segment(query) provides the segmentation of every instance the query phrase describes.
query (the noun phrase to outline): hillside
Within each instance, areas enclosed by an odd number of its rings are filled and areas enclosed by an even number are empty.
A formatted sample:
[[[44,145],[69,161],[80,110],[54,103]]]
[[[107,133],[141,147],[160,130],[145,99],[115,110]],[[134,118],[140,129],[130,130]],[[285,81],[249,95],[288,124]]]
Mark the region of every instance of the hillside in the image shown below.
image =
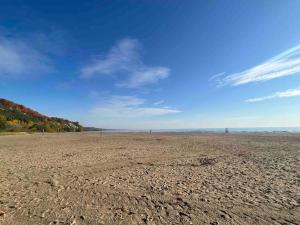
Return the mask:
[[[65,119],[53,117],[49,117],[42,114],[24,106],[2,98],[0,98],[0,131],[17,131],[40,132],[44,131],[47,132],[73,132],[77,131],[78,132],[82,130],[82,126],[77,122],[70,121]]]

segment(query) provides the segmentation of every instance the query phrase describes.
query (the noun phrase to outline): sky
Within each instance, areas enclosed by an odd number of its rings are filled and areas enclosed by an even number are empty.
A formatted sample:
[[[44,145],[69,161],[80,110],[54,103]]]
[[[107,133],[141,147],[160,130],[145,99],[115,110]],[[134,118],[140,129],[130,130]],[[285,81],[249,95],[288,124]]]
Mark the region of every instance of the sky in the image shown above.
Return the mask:
[[[170,0],[92,0],[88,1],[28,0],[1,0],[0,15],[0,96],[34,109],[46,115],[61,117],[77,121],[86,126],[127,129],[157,129],[247,127],[277,127],[300,126],[300,0],[214,0],[192,1]]]

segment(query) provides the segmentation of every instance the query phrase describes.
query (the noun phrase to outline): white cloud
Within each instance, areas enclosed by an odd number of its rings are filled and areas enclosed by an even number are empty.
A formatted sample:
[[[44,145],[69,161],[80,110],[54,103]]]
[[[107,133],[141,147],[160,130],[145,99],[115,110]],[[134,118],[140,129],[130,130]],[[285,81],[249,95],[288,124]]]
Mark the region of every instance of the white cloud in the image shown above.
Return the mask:
[[[216,80],[220,77],[225,75],[225,72],[221,72],[221,73],[216,74],[210,77],[209,80],[210,81]]]
[[[28,75],[32,76],[38,72],[47,73],[53,70],[50,59],[44,54],[40,51],[34,48],[29,42],[19,39],[12,37],[8,37],[0,34],[0,77],[13,78],[18,78],[23,77]]]
[[[153,103],[153,105],[160,105],[164,103],[166,101],[162,100],[160,100],[158,101]]]
[[[282,98],[291,97],[300,96],[300,88],[295,88],[297,89],[289,89],[285,91],[279,92],[277,92],[271,95],[256,98],[252,98],[245,101],[247,102],[257,102],[266,100],[276,98]]]
[[[105,103],[98,106],[92,109],[92,114],[99,116],[102,118],[135,118],[142,117],[161,116],[163,115],[179,113],[180,111],[176,109],[159,107],[148,107],[144,106],[145,102],[145,99],[140,98],[133,96],[113,96],[107,99]]]
[[[300,72],[300,45],[298,45],[268,60],[263,63],[256,66],[248,69],[241,72],[235,73],[228,75],[222,79],[218,80],[219,85],[222,86],[227,85],[236,86],[253,82],[265,81],[281,77],[295,74]]]
[[[122,74],[127,76],[126,80],[117,83],[117,86],[132,88],[140,87],[148,84],[155,83],[162,79],[164,79],[168,77],[170,73],[170,69],[166,67],[154,67],[145,65],[142,61],[140,53],[141,45],[138,40],[126,38],[120,41],[114,46],[104,58],[94,60],[93,62],[81,68],[80,72],[82,78],[90,78],[99,75],[112,75],[116,74],[118,75]]]
[[[117,84],[117,86],[132,88],[135,88],[143,86],[148,84],[155,83],[162,79],[164,79],[168,77],[170,72],[170,69],[163,67],[144,67],[139,69],[139,71],[137,71],[133,72],[127,81],[120,83]]]

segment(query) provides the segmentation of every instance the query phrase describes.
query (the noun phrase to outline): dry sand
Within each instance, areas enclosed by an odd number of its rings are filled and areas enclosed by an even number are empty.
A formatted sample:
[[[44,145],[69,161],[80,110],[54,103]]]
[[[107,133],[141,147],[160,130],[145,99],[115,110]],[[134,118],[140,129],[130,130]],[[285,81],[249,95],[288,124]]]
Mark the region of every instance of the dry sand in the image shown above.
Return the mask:
[[[224,224],[300,224],[300,135],[288,134],[177,134],[104,134],[71,133],[67,134],[41,134],[0,137],[0,225],[39,225],[124,224],[206,224],[211,225]]]

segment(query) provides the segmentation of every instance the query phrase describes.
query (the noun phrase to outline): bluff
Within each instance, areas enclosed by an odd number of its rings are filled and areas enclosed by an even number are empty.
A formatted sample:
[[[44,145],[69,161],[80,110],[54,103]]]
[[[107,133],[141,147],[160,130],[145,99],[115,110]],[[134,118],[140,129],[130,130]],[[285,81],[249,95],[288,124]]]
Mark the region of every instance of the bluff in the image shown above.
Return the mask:
[[[10,131],[17,132],[21,131],[34,132],[78,132],[82,131],[82,126],[78,122],[74,122],[66,119],[54,117],[49,117],[22,105],[0,97],[0,131]]]

